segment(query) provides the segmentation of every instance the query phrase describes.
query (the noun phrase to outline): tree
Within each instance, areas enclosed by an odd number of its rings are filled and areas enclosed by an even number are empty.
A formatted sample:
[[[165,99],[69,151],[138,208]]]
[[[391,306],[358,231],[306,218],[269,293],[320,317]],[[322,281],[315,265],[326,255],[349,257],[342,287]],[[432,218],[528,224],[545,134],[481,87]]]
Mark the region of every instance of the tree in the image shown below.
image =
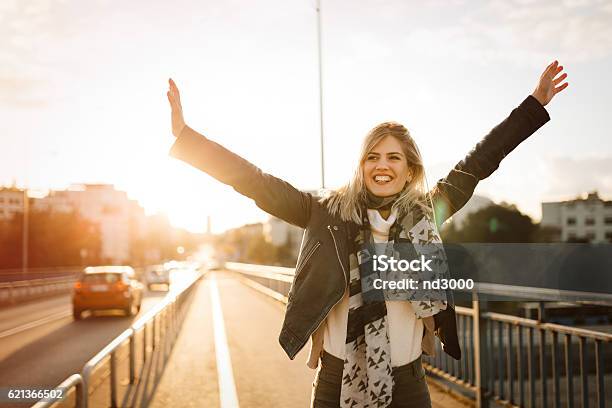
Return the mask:
[[[559,227],[547,226],[542,226],[541,224],[537,224],[537,229],[533,235],[533,242],[543,243],[550,242],[561,242],[561,230]]]
[[[22,225],[18,222],[13,219],[3,220],[0,223],[0,269],[5,269],[20,268],[22,261],[21,257],[22,251],[21,231]],[[19,217],[19,221],[21,221],[21,217]]]
[[[101,241],[98,225],[87,220],[75,211],[69,213],[45,211],[30,211],[28,223],[28,266],[33,267],[76,266],[95,264],[100,262]],[[9,220],[4,221],[0,226],[0,268],[20,268],[22,263],[23,214],[17,213]]]
[[[513,205],[502,203],[501,205],[493,204],[468,215],[462,229],[457,229],[452,223],[443,231],[442,236],[444,241],[450,243],[454,242],[459,243],[475,242],[498,243],[513,243],[532,242],[538,229],[538,225],[533,223],[530,217],[522,213]]]
[[[278,250],[276,246],[271,243],[266,241],[262,233],[261,235],[252,237],[249,241],[248,244],[243,262],[259,264],[274,265],[278,264]]]

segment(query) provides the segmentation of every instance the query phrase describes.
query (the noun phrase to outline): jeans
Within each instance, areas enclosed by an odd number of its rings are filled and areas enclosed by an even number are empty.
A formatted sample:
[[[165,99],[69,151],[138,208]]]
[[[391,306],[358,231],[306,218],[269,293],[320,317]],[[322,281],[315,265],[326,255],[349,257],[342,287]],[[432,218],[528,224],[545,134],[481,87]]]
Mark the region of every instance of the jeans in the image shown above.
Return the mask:
[[[394,380],[391,408],[431,408],[431,401],[420,356],[417,360],[407,364],[393,368],[392,373]],[[311,400],[311,408],[336,408],[340,406],[341,383],[344,361],[323,350],[320,365],[313,383],[313,388]]]

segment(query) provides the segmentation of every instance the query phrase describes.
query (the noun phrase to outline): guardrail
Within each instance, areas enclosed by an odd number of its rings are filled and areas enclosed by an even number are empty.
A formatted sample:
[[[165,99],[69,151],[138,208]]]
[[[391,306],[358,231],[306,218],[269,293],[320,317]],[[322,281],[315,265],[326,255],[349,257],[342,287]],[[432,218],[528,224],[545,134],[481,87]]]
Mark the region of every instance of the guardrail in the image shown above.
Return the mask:
[[[75,276],[82,271],[83,267],[79,266],[63,266],[61,267],[43,267],[29,268],[24,272],[23,268],[4,269],[0,269],[0,283],[15,281],[25,281],[35,279],[41,279],[63,277]]]
[[[65,293],[70,293],[72,286],[77,277],[73,276],[71,277],[61,277],[41,279],[35,279],[23,281],[4,282],[0,284],[0,305],[7,304],[14,304],[20,301],[35,299]]]
[[[171,349],[180,330],[186,309],[187,302],[196,284],[203,275],[198,273],[196,277],[186,285],[182,291],[169,295],[140,318],[99,352],[85,364],[80,374],[74,374],[55,388],[64,388],[67,394],[71,392],[76,392],[75,403],[75,408],[87,408],[89,404],[89,399],[95,388],[92,384],[92,378],[95,370],[108,361],[110,365],[110,392],[108,406],[114,408],[118,406],[118,393],[117,374],[119,370],[119,351],[128,341],[129,377],[129,384],[133,385],[137,383],[136,367],[139,362],[143,370],[147,361],[153,358],[153,352],[160,351],[166,356]],[[65,401],[50,402],[40,401],[31,408],[56,408],[65,406]],[[137,341],[140,336],[140,351],[138,354]],[[143,361],[137,362],[137,354],[141,355]],[[162,344],[163,348],[159,349]]]
[[[18,269],[6,270],[0,270],[0,306],[10,304],[15,304],[21,301],[25,301],[67,293],[71,292],[73,284],[79,275],[83,271],[83,267],[55,267],[51,268],[38,268],[32,269],[25,275]],[[142,273],[143,267],[134,267],[138,277]]]
[[[293,268],[248,264],[229,262],[225,262],[225,269],[231,270],[248,276],[252,282],[245,282],[249,285],[286,304],[289,301],[287,297],[293,280],[294,272]]]
[[[543,407],[578,406],[586,408],[590,406],[606,407],[606,383],[612,383],[612,370],[606,370],[605,360],[611,353],[612,334],[544,322],[543,303],[541,303],[539,320],[529,319],[486,311],[486,301],[479,301],[475,295],[471,307],[456,307],[459,339],[463,354],[461,361],[453,360],[442,351],[440,343],[436,341],[436,356],[424,358],[424,366],[428,373],[446,382],[451,390],[468,396],[474,400],[477,407],[487,407],[492,403],[507,407]],[[246,283],[286,303],[294,273],[293,268],[286,268],[236,263],[226,263],[226,269],[242,274]],[[536,288],[514,287],[491,284],[480,284],[479,292],[497,296],[501,295],[540,300],[557,299],[558,294]],[[595,301],[610,304],[611,295],[598,296]],[[559,358],[559,338],[563,338],[564,359]],[[580,394],[576,393],[574,387],[576,379],[580,385]],[[578,346],[578,360],[573,352]],[[588,347],[593,347],[593,352],[589,354]]]

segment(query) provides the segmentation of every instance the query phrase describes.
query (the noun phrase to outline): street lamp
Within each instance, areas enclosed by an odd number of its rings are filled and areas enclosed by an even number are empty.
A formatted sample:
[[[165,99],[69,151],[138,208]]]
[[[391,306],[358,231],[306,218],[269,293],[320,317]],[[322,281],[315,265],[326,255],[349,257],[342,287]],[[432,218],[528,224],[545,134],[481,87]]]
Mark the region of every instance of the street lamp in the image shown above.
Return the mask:
[[[322,39],[321,30],[321,0],[317,0],[317,4],[316,8],[317,14],[317,27],[318,49],[319,94],[320,120],[320,140],[321,162],[321,189],[325,189],[324,159],[324,131],[323,102],[322,69],[322,54],[321,37]]]
[[[23,219],[22,232],[23,230],[22,237],[22,279],[25,280],[26,278],[28,267],[28,225],[29,205],[27,192],[27,188],[24,188],[23,193],[23,214],[22,221]]]

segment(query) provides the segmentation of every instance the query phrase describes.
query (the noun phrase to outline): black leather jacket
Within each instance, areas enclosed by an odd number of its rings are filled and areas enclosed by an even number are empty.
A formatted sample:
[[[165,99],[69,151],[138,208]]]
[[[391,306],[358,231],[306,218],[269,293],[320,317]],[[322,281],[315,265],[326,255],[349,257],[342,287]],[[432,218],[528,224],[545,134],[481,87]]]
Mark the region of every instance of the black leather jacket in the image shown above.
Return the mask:
[[[301,350],[312,334],[322,323],[333,306],[341,300],[348,281],[349,261],[348,236],[350,224],[331,214],[313,195],[299,191],[287,182],[262,172],[259,168],[214,142],[186,127],[176,141],[171,150],[171,155],[192,165],[254,200],[258,207],[271,214],[292,224],[305,229],[296,268],[295,277],[290,291],[283,326],[278,340],[291,360]],[[450,172],[446,177],[438,182],[432,193],[435,209],[442,208],[437,214],[437,222],[441,224],[469,200],[478,182],[493,173],[506,155],[549,120],[548,113],[536,99],[529,95],[504,121],[498,125],[461,161]],[[456,359],[461,357],[457,334],[454,309],[450,307],[435,316],[436,335],[440,338],[447,353]]]

